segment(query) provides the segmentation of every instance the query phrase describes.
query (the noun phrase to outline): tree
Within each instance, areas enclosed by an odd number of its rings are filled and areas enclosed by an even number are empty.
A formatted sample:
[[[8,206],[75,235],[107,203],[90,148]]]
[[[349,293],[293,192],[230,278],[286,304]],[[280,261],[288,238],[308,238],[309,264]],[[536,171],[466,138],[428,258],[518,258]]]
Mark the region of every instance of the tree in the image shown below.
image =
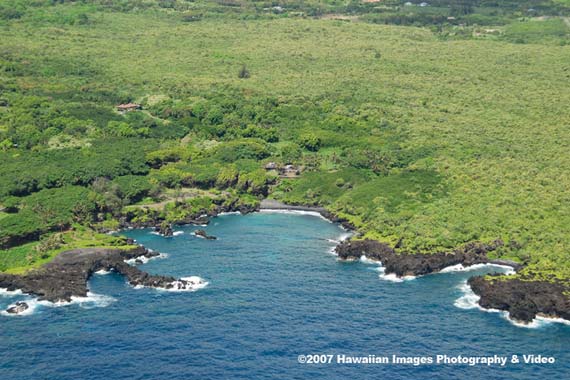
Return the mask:
[[[242,79],[246,79],[250,77],[250,73],[245,64],[241,67],[241,68],[238,73],[238,78]]]
[[[314,151],[318,151],[320,147],[321,143],[321,139],[313,133],[309,133],[302,135],[300,138],[300,145],[307,149],[307,150]]]
[[[6,151],[13,147],[14,146],[13,142],[9,139],[8,138],[0,142],[0,150],[5,151]]]

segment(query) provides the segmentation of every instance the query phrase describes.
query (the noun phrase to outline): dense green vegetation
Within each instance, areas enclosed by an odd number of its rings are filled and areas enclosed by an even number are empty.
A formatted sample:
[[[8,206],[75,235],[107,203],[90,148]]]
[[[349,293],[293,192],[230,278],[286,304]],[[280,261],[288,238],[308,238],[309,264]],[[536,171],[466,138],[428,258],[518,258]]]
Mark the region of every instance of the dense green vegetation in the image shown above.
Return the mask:
[[[44,237],[41,241],[28,243],[6,250],[0,250],[0,270],[12,273],[21,273],[31,269],[36,268],[49,261],[62,252],[70,249],[94,247],[102,247],[126,249],[131,249],[137,246],[128,245],[124,238],[95,233],[91,230],[76,224],[76,227],[63,233],[57,233]]]
[[[270,2],[104,1],[9,1],[0,6],[0,204],[0,244],[20,260],[2,260],[5,269],[24,266],[27,247],[76,225],[113,228],[119,216],[132,212],[141,221],[153,213],[173,222],[236,197],[249,204],[266,195],[292,203],[322,205],[353,222],[366,236],[397,244],[402,252],[431,252],[452,249],[471,241],[502,239],[506,243],[496,256],[527,262],[534,277],[555,276],[570,280],[569,249],[568,145],[570,64],[568,2],[560,1],[491,2],[485,1],[433,1],[428,8],[399,3],[282,2],[278,10]],[[291,163],[301,177],[279,178],[278,171],[264,169],[271,162],[279,169]],[[127,102],[141,103],[142,110],[119,114],[115,105]]]

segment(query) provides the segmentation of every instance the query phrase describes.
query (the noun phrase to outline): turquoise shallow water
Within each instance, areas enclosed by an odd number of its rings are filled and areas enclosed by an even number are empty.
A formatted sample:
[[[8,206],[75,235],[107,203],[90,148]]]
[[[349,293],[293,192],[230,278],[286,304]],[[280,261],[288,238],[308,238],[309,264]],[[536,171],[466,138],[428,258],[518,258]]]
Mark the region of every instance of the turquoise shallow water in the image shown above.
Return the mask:
[[[148,230],[135,230],[124,233],[148,247],[168,254],[168,258],[152,260],[141,267],[148,272],[184,277],[198,275],[210,283],[207,287],[196,292],[173,293],[148,289],[134,289],[116,274],[94,276],[90,283],[91,291],[102,296],[95,302],[59,307],[38,306],[32,315],[17,317],[0,316],[0,379],[258,379],[307,378],[466,379],[564,379],[570,372],[570,326],[551,323],[532,329],[516,327],[499,314],[459,308],[453,304],[465,293],[459,286],[471,275],[493,270],[489,268],[476,271],[438,274],[398,283],[380,279],[377,266],[360,262],[342,263],[329,253],[334,243],[326,239],[336,239],[344,233],[339,227],[314,216],[260,213],[245,216],[227,215],[215,219],[205,229],[220,240],[209,241],[190,235],[197,227],[178,228],[184,233],[172,238],[157,237]],[[549,365],[508,364],[504,367],[453,365],[380,365],[298,364],[298,355],[317,354],[432,356],[439,354],[476,356],[487,355],[539,354],[554,356],[557,362]],[[2,296],[0,300],[1,309],[24,296]]]

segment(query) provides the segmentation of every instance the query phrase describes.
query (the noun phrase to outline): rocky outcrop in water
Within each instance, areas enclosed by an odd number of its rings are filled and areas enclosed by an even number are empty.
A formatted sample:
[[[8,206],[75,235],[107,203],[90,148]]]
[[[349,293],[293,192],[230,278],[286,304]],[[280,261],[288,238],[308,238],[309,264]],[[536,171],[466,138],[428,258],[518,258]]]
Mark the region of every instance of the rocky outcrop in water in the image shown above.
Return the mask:
[[[17,301],[15,304],[7,308],[6,311],[9,314],[19,314],[29,309],[29,305],[25,302],[21,301]]]
[[[196,285],[183,279],[177,279],[170,276],[152,275],[126,263],[125,261],[141,257],[151,258],[160,254],[148,250],[143,247],[138,246],[129,250],[94,248],[78,249],[64,252],[57,256],[54,260],[40,268],[23,275],[15,275],[0,273],[0,288],[4,288],[10,291],[19,290],[26,294],[37,296],[41,300],[46,300],[52,302],[69,302],[74,297],[86,297],[88,292],[87,281],[98,270],[113,271],[124,275],[129,283],[134,286],[139,286],[170,289],[190,288]]]
[[[494,276],[490,275],[472,277],[467,281],[474,293],[480,296],[479,305],[487,309],[494,309],[507,311],[512,319],[525,323],[529,323],[538,315],[548,317],[570,319],[570,298],[568,294],[570,287],[558,282],[536,281],[526,281],[519,278],[508,278],[504,276]]]
[[[208,240],[216,240],[217,238],[217,237],[210,235],[207,234],[205,230],[200,230],[202,229],[194,231],[194,233],[196,236],[204,238]]]
[[[511,278],[498,274],[486,276],[478,276],[470,278],[468,282],[474,292],[480,296],[479,305],[484,308],[501,310],[509,312],[510,318],[525,323],[529,323],[538,315],[548,317],[570,319],[570,287],[558,282],[536,281],[525,280],[520,278]],[[389,245],[373,240],[364,240],[360,241],[347,241],[340,244],[335,248],[340,259],[347,260],[356,260],[364,256],[372,260],[380,261],[385,268],[385,274],[393,273],[400,277],[407,276],[418,276],[440,271],[444,268],[460,264],[466,266],[486,263],[508,265],[519,271],[522,265],[506,260],[492,260],[488,258],[488,254],[504,244],[500,239],[488,244],[478,242],[470,243],[449,253],[440,252],[432,254],[420,254],[398,253]]]
[[[172,237],[173,235],[173,230],[170,224],[163,222],[160,226],[156,226],[155,228],[155,232],[157,232],[161,235],[165,237]]]
[[[360,241],[347,241],[343,242],[336,247],[336,251],[340,259],[349,260],[354,260],[364,256],[372,260],[381,261],[385,269],[386,274],[393,273],[400,277],[407,276],[414,276],[423,275],[439,271],[447,267],[460,264],[467,266],[484,263],[492,263],[493,261],[488,258],[487,253],[495,250],[504,243],[500,240],[487,244],[476,242],[468,244],[450,253],[444,252],[439,252],[431,254],[423,254],[397,253],[393,248],[386,244],[373,240],[368,239]],[[512,266],[517,266],[518,264],[512,263],[508,264]]]

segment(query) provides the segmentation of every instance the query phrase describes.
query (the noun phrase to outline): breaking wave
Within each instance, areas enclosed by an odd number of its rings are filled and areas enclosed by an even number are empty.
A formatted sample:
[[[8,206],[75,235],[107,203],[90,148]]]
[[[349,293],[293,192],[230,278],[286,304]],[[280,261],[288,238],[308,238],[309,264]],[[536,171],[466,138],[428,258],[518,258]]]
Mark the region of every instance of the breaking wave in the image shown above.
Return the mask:
[[[9,313],[5,310],[0,311],[0,314],[6,316],[26,316],[34,314],[38,310],[43,307],[60,307],[73,305],[77,305],[84,309],[91,309],[101,307],[106,307],[117,300],[110,296],[88,292],[86,297],[71,297],[71,301],[67,302],[67,301],[52,302],[43,300],[41,301],[31,297],[27,297],[19,300],[25,302],[28,306],[28,308],[22,312],[17,314],[13,314]],[[14,303],[7,306],[6,309],[7,309],[15,305]]]
[[[134,286],[134,289],[152,288],[160,291],[169,292],[194,292],[204,288],[210,283],[197,276],[191,276],[189,277],[184,277],[180,278],[180,280],[176,280],[171,283],[173,286],[172,288],[156,287],[149,287],[142,285],[138,285]],[[182,282],[181,280],[186,281],[186,283]]]
[[[154,259],[163,259],[168,257],[168,254],[164,253],[160,253],[159,255],[150,257],[140,256],[126,260],[124,260],[124,262],[130,265],[145,264]],[[137,261],[141,261],[138,264]]]
[[[485,268],[492,268],[505,269],[504,274],[509,275],[516,273],[513,268],[509,266],[505,265],[485,263],[481,264],[477,264],[465,267],[461,264],[446,267],[439,271],[440,273],[463,272],[477,270]]]
[[[490,313],[496,313],[500,314],[502,318],[506,319],[510,323],[515,326],[523,328],[540,328],[548,325],[552,323],[559,323],[567,325],[570,325],[570,321],[560,318],[554,318],[538,315],[534,320],[529,323],[524,323],[510,318],[508,312],[496,309],[488,309],[484,308],[479,305],[480,296],[474,293],[470,286],[467,284],[467,280],[464,280],[457,288],[464,294],[455,300],[454,305],[455,306],[461,309],[476,309]]]
[[[381,263],[376,261],[375,263],[379,265],[377,269],[376,269],[379,273],[380,271],[379,278],[386,281],[401,283],[400,282],[415,280],[418,276],[404,276],[400,277],[393,273],[387,274],[385,273],[385,269],[381,264]]]

